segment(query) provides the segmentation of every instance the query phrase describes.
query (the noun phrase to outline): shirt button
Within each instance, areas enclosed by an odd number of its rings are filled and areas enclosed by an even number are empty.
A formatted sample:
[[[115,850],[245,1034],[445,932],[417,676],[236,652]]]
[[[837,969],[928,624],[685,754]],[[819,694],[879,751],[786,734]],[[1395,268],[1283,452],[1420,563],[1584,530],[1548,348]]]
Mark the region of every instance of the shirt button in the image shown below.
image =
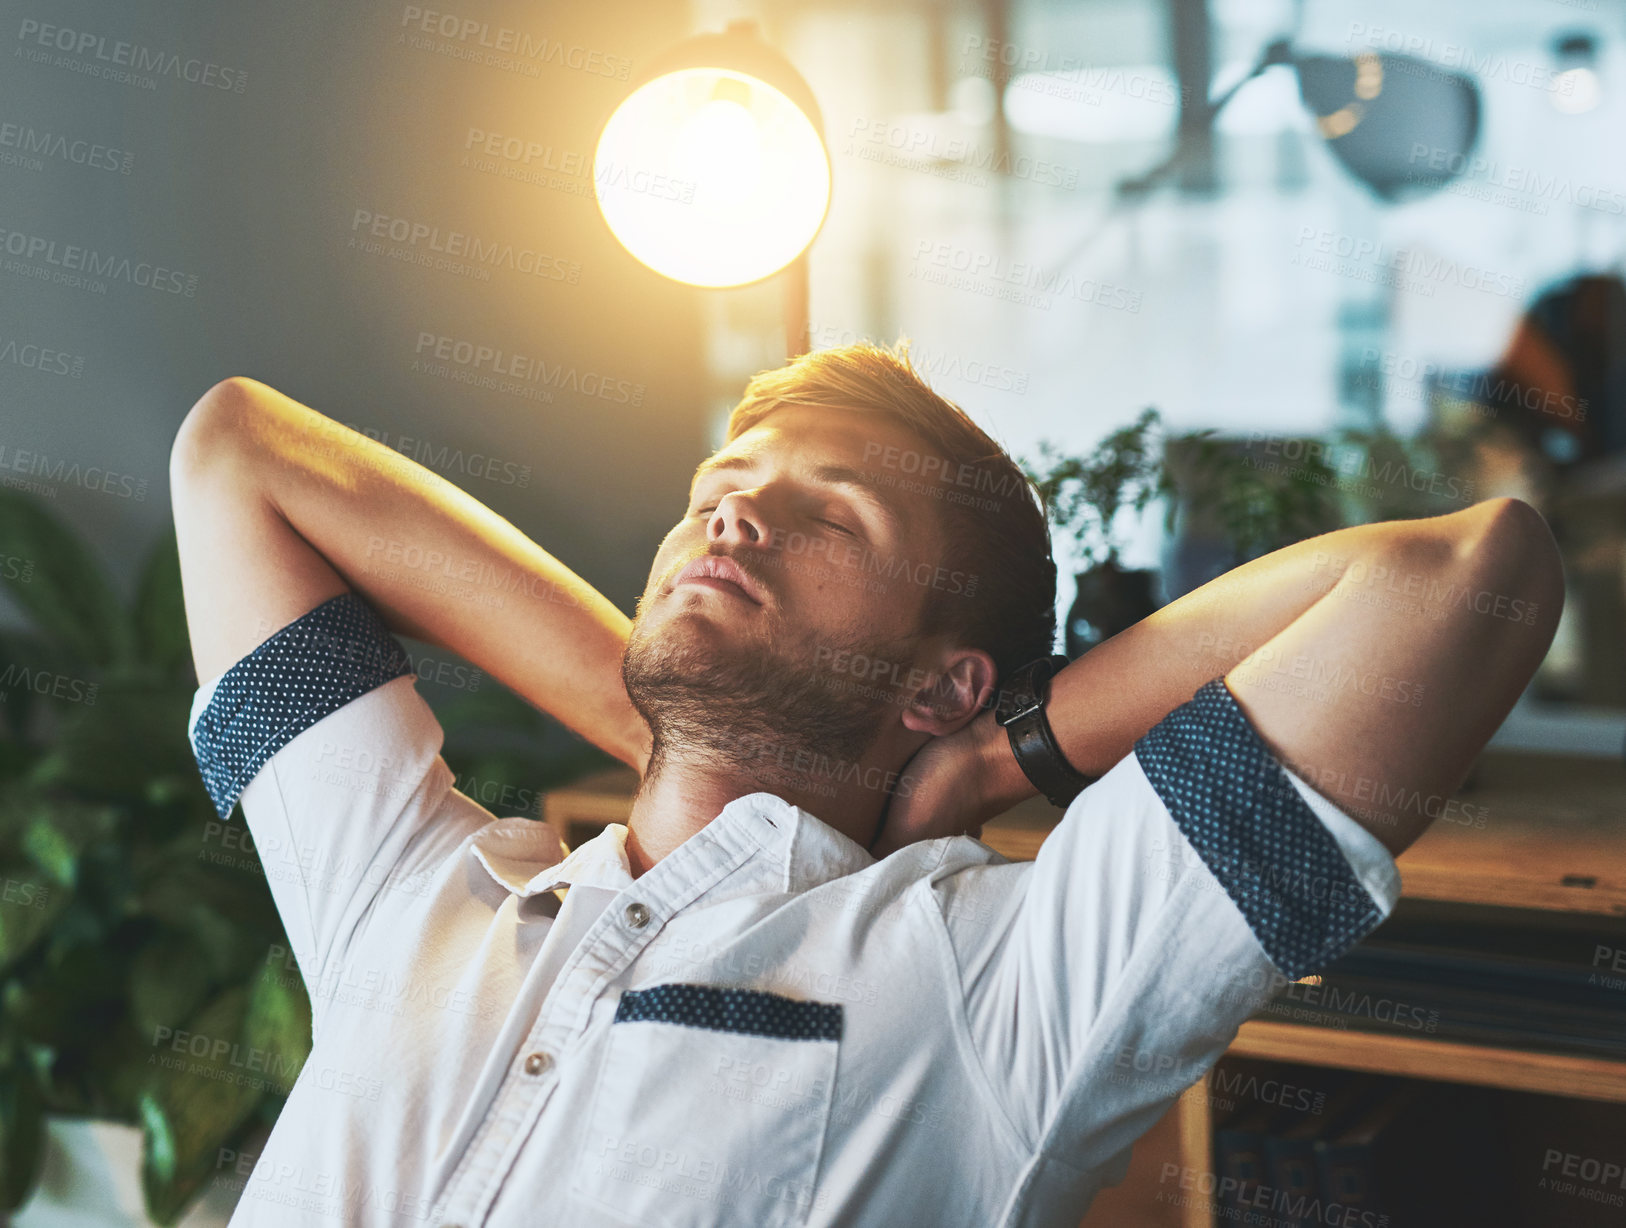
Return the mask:
[[[534,1076],[539,1075],[546,1071],[552,1064],[552,1057],[548,1054],[540,1051],[529,1054],[524,1061],[524,1070],[526,1074]]]
[[[624,911],[625,920],[632,928],[641,929],[650,921],[650,913],[647,907],[640,902],[634,902],[627,905]]]

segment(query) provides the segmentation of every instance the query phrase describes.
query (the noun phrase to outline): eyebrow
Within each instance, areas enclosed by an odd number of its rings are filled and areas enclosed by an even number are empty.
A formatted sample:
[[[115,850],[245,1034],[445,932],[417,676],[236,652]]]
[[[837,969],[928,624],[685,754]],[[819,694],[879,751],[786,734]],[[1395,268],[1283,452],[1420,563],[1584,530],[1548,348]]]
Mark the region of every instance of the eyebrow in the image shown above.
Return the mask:
[[[902,536],[902,521],[893,505],[879,493],[863,471],[843,465],[825,464],[814,469],[811,475],[815,481],[848,489],[874,510],[885,522],[893,534]],[[747,471],[754,469],[760,461],[760,449],[726,454],[716,454],[704,461],[697,467],[691,485],[691,493],[701,480],[720,470],[736,469]]]

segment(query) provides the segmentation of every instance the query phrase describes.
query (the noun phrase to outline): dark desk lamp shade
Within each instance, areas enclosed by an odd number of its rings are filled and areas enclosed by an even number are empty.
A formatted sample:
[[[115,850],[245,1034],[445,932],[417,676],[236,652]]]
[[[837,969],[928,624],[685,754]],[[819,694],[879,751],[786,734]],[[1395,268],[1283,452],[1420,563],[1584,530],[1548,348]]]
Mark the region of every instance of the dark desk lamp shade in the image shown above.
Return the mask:
[[[1372,52],[1350,57],[1295,55],[1290,59],[1298,75],[1302,100],[1314,115],[1331,151],[1347,169],[1385,202],[1435,190],[1467,170],[1480,123],[1480,100],[1473,78],[1443,69],[1415,57]]]

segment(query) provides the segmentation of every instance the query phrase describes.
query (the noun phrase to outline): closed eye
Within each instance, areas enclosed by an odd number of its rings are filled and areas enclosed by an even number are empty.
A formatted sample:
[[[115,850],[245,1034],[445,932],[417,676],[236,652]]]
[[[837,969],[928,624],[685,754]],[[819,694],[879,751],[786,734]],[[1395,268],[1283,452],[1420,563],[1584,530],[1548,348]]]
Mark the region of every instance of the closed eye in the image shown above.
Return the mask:
[[[861,532],[847,524],[830,518],[809,515],[809,520],[834,532],[849,537],[861,537]],[[691,517],[704,519],[717,510],[720,504],[715,502],[697,508],[687,514]]]

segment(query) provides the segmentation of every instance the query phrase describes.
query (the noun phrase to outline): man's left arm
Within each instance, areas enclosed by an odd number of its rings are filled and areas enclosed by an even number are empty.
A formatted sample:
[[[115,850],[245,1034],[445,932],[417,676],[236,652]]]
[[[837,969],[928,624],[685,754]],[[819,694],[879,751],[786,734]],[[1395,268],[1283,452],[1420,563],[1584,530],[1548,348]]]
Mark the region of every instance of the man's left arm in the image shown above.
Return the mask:
[[[1355,526],[1294,544],[1240,566],[1180,598],[1067,666],[1052,681],[1047,713],[1059,747],[1079,772],[1098,777],[1131,752],[1139,738],[1209,681],[1220,677],[1276,758],[1344,809],[1396,856],[1423,832],[1528,684],[1552,640],[1564,598],[1558,550],[1541,515],[1522,501],[1499,497],[1444,516]],[[926,747],[907,770],[919,782],[904,807],[894,806],[880,855],[913,839],[970,829],[1036,793],[1011,754],[1007,734],[986,711],[959,733]],[[1378,811],[1368,806],[1373,796],[1418,798],[1422,806]]]
[[[1526,504],[1496,499],[1442,518],[1358,527],[1275,552],[1194,593],[1092,652],[1059,674],[1050,717],[1058,740],[1078,768],[1103,778],[1075,800],[1032,863],[974,863],[931,881],[955,961],[967,1028],[994,1097],[1025,1145],[1054,1161],[1045,1171],[1079,1201],[1120,1169],[1130,1143],[1224,1052],[1240,1025],[1287,983],[1319,971],[1367,934],[1392,910],[1401,889],[1392,858],[1420,834],[1440,806],[1402,804],[1388,813],[1363,810],[1376,786],[1404,799],[1449,796],[1531,676],[1550,642],[1562,597],[1557,555],[1542,519]],[[982,807],[1034,794],[1010,756],[1003,730],[993,725],[988,750]],[[970,780],[915,768],[924,780],[908,797]]]

